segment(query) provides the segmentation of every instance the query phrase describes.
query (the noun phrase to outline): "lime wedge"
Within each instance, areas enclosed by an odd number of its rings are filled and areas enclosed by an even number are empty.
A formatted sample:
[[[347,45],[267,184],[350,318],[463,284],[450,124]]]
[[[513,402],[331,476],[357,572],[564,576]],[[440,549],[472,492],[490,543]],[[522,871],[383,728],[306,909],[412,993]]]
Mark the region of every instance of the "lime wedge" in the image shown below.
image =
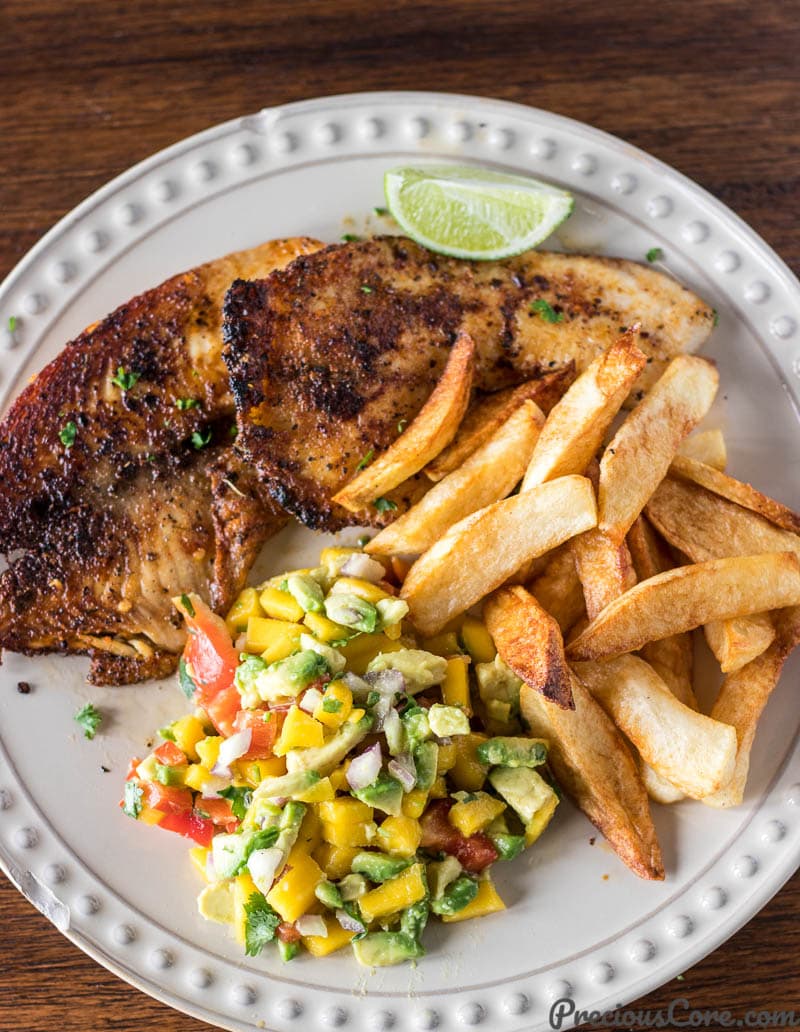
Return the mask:
[[[391,214],[409,237],[432,251],[459,258],[474,260],[495,260],[509,257],[535,247],[548,237],[573,211],[574,201],[571,194],[535,179],[466,166],[407,166],[389,170],[384,177],[384,191]]]

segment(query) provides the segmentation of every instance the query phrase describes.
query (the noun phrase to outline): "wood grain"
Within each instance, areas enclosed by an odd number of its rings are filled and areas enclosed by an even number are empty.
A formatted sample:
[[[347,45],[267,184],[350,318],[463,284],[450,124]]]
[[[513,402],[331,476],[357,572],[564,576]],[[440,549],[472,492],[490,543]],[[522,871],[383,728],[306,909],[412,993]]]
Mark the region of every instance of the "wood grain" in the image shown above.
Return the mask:
[[[292,2],[176,0],[172,1],[4,0],[0,10],[0,272],[3,276],[56,220],[105,181],[156,150],[215,123],[270,105],[320,95],[372,89],[436,89],[516,100],[583,120],[625,138],[675,166],[732,207],[794,267],[800,267],[800,104],[800,22],[797,5],[783,0],[661,0],[659,4],[577,0],[441,0],[437,3],[298,0]],[[4,936],[0,977],[0,1028],[5,1032],[190,1032],[208,1027],[175,1013],[123,984],[66,942],[6,881],[0,878],[0,924]],[[721,949],[637,1006],[662,1007],[679,995],[696,1007],[728,1008],[741,1017],[747,1009],[791,1008],[800,998],[800,877],[795,876],[774,901]]]

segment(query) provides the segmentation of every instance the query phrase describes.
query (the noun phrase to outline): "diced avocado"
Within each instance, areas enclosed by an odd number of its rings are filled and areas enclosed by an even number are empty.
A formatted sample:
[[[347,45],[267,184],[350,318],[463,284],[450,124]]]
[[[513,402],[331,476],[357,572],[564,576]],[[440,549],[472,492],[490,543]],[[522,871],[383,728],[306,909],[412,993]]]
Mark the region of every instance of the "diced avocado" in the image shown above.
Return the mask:
[[[268,702],[289,697],[295,697],[313,681],[329,673],[328,663],[317,651],[303,650],[281,660],[274,662],[255,677],[254,686],[260,699]]]
[[[289,962],[297,956],[301,948],[299,943],[295,942],[285,942],[282,940],[278,939],[277,942],[279,954],[283,962]]]
[[[424,900],[420,900],[410,906],[402,912],[400,923],[400,931],[419,942],[428,920],[430,909],[428,902]]]
[[[265,779],[253,793],[253,804],[265,799],[290,798],[309,789],[320,780],[320,775],[317,771],[313,770],[298,770],[282,775]]]
[[[427,874],[430,891],[434,900],[441,898],[448,886],[460,876],[463,870],[460,862],[454,856],[446,855],[443,860],[430,862],[427,866]]]
[[[383,729],[389,751],[392,756],[397,756],[407,751],[409,746],[404,724],[395,709],[390,709],[385,718]]]
[[[343,906],[343,899],[339,888],[331,882],[326,879],[318,883],[314,890],[316,898],[324,905],[334,910]]]
[[[390,966],[424,956],[425,951],[421,944],[412,937],[400,932],[384,932],[371,933],[358,940],[353,942],[353,951],[358,962],[364,966],[371,967]]]
[[[226,879],[234,877],[244,869],[251,854],[255,851],[275,846],[279,836],[278,828],[274,826],[264,829],[238,832],[231,834],[216,834],[212,841],[212,855],[214,868],[217,878]]]
[[[324,602],[325,612],[328,618],[336,623],[367,633],[374,633],[379,623],[379,614],[375,605],[351,593],[339,592],[328,595]]]
[[[287,590],[305,612],[321,612],[323,608],[323,593],[319,584],[311,576],[296,573],[288,575],[287,582]]]
[[[492,662],[476,664],[475,669],[478,682],[480,698],[486,703],[490,700],[495,699],[509,704],[514,712],[519,712],[519,703],[520,691],[522,682],[498,654]]]
[[[436,703],[428,709],[428,718],[431,731],[438,737],[445,737],[468,734],[470,730],[469,720],[465,712],[457,706],[449,706]]]
[[[240,830],[257,830],[264,827],[278,824],[281,816],[282,810],[273,800],[265,796],[256,799],[253,792]]]
[[[403,789],[402,785],[399,781],[387,774],[382,773],[372,784],[358,790],[353,790],[352,794],[366,804],[393,816],[399,816],[402,811]]]
[[[334,737],[320,747],[291,750],[286,754],[287,768],[292,773],[298,773],[302,771],[316,772],[322,776],[330,774],[339,764],[351,749],[365,738],[372,726],[373,719],[370,715],[366,715],[356,723],[346,722]]]
[[[411,695],[443,682],[447,672],[447,659],[423,650],[415,649],[402,649],[390,653],[380,653],[370,661],[366,670],[373,671],[391,669],[401,671],[406,681],[406,691]]]
[[[155,767],[155,780],[166,786],[179,786],[184,784],[184,776],[187,769],[185,765],[179,766],[170,766],[157,763]]]
[[[338,674],[342,672],[346,665],[346,659],[343,654],[331,646],[319,641],[310,635],[304,633],[300,635],[300,645],[303,650],[311,651],[315,652],[322,657],[325,661],[329,670],[334,674]]]
[[[439,748],[436,743],[428,741],[419,743],[413,752],[413,756],[416,768],[416,788],[425,791],[429,791],[435,781],[437,774],[438,754]]]
[[[240,663],[235,672],[234,683],[241,695],[245,708],[255,708],[261,700],[256,684],[257,677],[267,670],[267,664],[261,657],[247,654],[242,654]]]
[[[402,721],[408,745],[412,751],[419,744],[431,738],[432,734],[428,716],[428,712],[425,708],[414,705],[408,708],[403,714]]]
[[[137,777],[146,781],[156,781],[156,770],[158,762],[155,756],[151,753],[137,766],[136,771]]]
[[[344,901],[349,902],[357,899],[366,894],[369,888],[366,878],[360,874],[351,873],[340,880],[339,885],[339,890]]]
[[[465,875],[461,875],[448,886],[440,898],[434,900],[431,906],[432,911],[441,916],[449,916],[461,910],[474,900],[478,892],[478,883],[473,879]]]
[[[351,863],[352,871],[363,875],[371,881],[381,883],[396,876],[412,864],[414,858],[397,858],[376,852],[360,852],[353,859]]]
[[[496,767],[489,773],[489,781],[497,791],[517,813],[525,826],[525,841],[528,846],[536,839],[552,817],[558,802],[558,798],[552,787],[534,770],[524,767],[514,769],[506,767]]]
[[[518,737],[502,737],[498,736],[480,744],[476,750],[478,758],[481,762],[491,766],[503,766],[512,768],[525,767],[535,767],[547,762],[547,742],[541,739]]]
[[[382,627],[388,627],[393,626],[400,622],[409,612],[409,606],[404,600],[395,598],[387,598],[379,600],[376,604]]]
[[[525,835],[515,835],[504,833],[488,834],[498,852],[501,860],[512,860],[524,850],[525,846]]]

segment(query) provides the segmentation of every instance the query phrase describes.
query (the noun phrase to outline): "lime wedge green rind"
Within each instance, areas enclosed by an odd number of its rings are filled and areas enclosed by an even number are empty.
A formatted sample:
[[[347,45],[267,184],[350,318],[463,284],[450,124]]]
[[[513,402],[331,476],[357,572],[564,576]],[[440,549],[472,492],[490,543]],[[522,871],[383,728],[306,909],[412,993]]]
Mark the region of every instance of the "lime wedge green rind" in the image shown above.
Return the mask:
[[[387,204],[393,216],[405,233],[419,244],[433,251],[454,257],[472,260],[498,260],[519,254],[540,244],[570,215],[574,207],[573,196],[567,192],[537,180],[473,167],[451,166],[423,166],[391,169],[384,176],[384,188]]]

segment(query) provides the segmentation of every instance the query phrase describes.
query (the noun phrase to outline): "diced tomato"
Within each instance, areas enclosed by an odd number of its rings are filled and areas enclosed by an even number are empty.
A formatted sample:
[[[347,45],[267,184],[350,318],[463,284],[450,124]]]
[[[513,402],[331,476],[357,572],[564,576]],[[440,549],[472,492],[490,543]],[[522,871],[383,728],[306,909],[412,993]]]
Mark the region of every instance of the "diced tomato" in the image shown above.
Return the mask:
[[[489,838],[481,833],[466,837],[449,822],[447,815],[452,805],[452,800],[443,799],[432,802],[420,820],[422,831],[421,846],[427,849],[444,852],[456,857],[465,870],[474,873],[480,872],[497,860],[499,853]]]
[[[194,813],[168,813],[161,821],[158,826],[191,839],[201,846],[210,846],[216,830],[212,821],[201,817]]]
[[[189,789],[176,786],[165,786],[159,782],[142,782],[146,804],[153,809],[166,814],[182,814],[191,811],[193,803],[192,793]]]
[[[273,747],[282,727],[285,717],[285,711],[269,711],[260,709],[258,710],[239,710],[234,720],[234,727],[236,731],[251,730],[252,736],[249,751],[241,758],[245,760],[267,759],[273,756]]]
[[[170,741],[166,741],[154,751],[154,755],[160,764],[172,767],[184,765],[187,763],[187,756],[181,751],[176,744]]]
[[[278,927],[276,933],[277,937],[282,941],[286,943],[298,943],[301,939],[301,935],[297,930],[293,923],[282,922]]]
[[[137,769],[142,760],[134,756],[130,761],[126,772],[125,781],[129,781],[137,777]]]
[[[198,805],[208,816],[213,824],[225,827],[226,830],[234,830],[239,823],[233,814],[230,802],[224,798],[210,798],[204,799]]]
[[[233,723],[236,713],[241,709],[241,698],[234,684],[234,675],[239,660],[224,620],[218,616],[196,595],[192,594],[189,599],[194,615],[190,615],[185,607],[181,607],[189,632],[183,656],[197,687],[196,701],[206,712],[218,731],[228,737],[233,733]]]

